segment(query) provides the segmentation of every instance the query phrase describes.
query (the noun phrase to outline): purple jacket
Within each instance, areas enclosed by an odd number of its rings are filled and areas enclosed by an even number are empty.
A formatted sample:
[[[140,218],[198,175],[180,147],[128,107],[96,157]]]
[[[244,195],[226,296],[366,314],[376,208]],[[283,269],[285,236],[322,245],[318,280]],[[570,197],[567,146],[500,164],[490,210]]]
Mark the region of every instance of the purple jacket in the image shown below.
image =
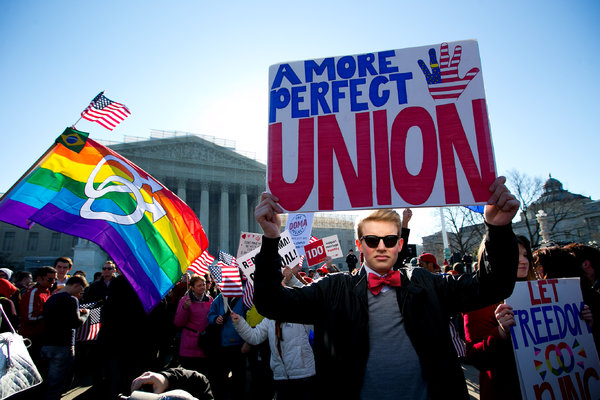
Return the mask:
[[[187,310],[182,307],[188,295],[188,293],[179,300],[174,320],[174,324],[178,327],[183,328],[182,331],[180,346],[180,356],[185,357],[205,357],[203,350],[198,345],[198,337],[199,333],[205,330],[208,324],[207,318],[211,304],[213,300],[210,296],[206,296],[209,301],[193,302]]]

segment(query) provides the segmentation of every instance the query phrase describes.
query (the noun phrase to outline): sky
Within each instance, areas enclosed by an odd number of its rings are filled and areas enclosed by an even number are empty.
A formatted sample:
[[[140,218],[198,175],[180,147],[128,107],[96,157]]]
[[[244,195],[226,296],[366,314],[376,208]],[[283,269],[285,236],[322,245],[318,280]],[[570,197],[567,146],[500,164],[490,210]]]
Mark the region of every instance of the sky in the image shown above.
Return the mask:
[[[149,137],[151,129],[202,134],[235,141],[237,150],[255,153],[258,160],[267,160],[268,66],[282,62],[422,46],[457,40],[478,39],[483,77],[498,174],[514,170],[546,180],[549,174],[562,182],[567,190],[600,200],[600,187],[597,175],[600,170],[598,115],[600,111],[599,46],[600,1],[431,1],[412,4],[405,1],[231,1],[225,2],[179,1],[90,1],[0,1],[0,133],[2,138],[0,192],[7,191],[67,126],[71,126],[96,94],[105,89],[107,98],[126,104],[133,114],[111,132],[85,119],[75,126],[97,140],[122,141],[125,136]],[[440,229],[436,209],[418,209],[413,217],[411,242]]]

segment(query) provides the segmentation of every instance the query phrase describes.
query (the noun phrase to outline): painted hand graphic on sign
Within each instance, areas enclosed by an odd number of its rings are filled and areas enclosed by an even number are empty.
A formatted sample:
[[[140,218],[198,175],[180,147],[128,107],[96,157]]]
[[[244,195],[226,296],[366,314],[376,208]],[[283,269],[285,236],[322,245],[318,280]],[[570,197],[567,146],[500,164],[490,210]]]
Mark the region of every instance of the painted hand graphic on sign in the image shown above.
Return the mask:
[[[448,101],[456,100],[464,92],[469,82],[480,72],[479,68],[473,68],[465,74],[464,78],[459,78],[458,71],[458,66],[461,60],[462,52],[462,47],[457,45],[454,49],[454,53],[451,60],[450,57],[447,43],[442,43],[440,50],[440,63],[438,64],[436,52],[432,47],[429,52],[431,72],[422,59],[418,60],[418,64],[422,70],[427,82],[430,94],[435,101]]]

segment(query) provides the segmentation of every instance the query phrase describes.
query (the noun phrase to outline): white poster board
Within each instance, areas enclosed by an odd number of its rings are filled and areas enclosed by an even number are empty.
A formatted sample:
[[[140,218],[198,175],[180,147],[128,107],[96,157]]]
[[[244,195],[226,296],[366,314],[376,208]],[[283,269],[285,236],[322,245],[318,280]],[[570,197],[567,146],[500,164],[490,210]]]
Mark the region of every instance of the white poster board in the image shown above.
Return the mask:
[[[495,178],[496,172],[477,41],[467,40],[405,49],[282,63],[269,68],[269,146],[267,173],[267,189],[279,198],[284,210],[297,212],[404,207],[485,204],[489,197],[488,188]]]
[[[262,234],[249,232],[241,232],[240,237],[236,259],[238,259],[243,255],[248,253],[257,248],[260,248],[262,241]]]
[[[318,264],[324,261],[327,256],[329,256],[333,259],[343,257],[343,254],[337,235],[332,235],[315,241],[304,246],[306,258],[308,265],[311,266]]]
[[[289,231],[291,237],[300,256],[304,256],[304,246],[309,243],[311,236],[312,226],[314,214],[312,213],[290,213],[286,222],[286,231]]]
[[[344,256],[337,235],[330,236],[322,238],[325,248],[325,253],[333,259],[340,258]]]
[[[560,399],[564,398],[575,399],[600,399],[600,365],[590,328],[579,316],[583,303],[578,278],[569,278],[522,282],[517,282],[512,295],[505,302],[513,308],[516,324],[511,330],[511,334],[523,399]]]
[[[300,258],[288,231],[284,231],[281,235],[278,247],[278,252],[282,259],[283,265],[292,267],[300,261]],[[238,263],[244,274],[253,285],[254,283],[255,259],[261,248],[259,247],[237,258]]]

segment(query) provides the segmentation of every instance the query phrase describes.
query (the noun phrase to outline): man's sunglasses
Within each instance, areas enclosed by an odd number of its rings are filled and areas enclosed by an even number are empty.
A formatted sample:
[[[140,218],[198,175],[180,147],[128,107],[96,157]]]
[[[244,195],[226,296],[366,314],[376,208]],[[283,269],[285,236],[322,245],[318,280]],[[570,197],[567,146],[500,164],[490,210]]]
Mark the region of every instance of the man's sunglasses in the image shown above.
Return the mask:
[[[382,237],[374,235],[365,235],[360,238],[361,241],[365,240],[364,241],[367,246],[371,248],[377,248],[382,239],[385,247],[390,248],[397,246],[399,238],[399,235],[389,235]]]

